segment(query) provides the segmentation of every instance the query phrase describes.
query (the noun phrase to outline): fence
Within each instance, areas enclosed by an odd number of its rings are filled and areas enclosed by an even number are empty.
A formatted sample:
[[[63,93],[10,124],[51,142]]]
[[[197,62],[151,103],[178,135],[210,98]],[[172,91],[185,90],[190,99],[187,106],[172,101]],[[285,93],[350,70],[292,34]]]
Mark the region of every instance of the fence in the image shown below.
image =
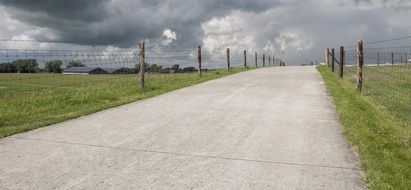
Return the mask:
[[[258,54],[247,50],[231,49],[220,49],[205,47],[164,47],[156,43],[144,43],[132,45],[128,44],[119,44],[120,47],[108,46],[88,46],[62,43],[44,42],[0,40],[0,98],[13,97],[35,92],[46,92],[51,93],[55,91],[71,89],[68,93],[81,93],[85,91],[105,91],[109,92],[115,90],[138,91],[145,87],[143,83],[161,77],[175,77],[181,73],[199,73],[221,69],[229,69],[237,67],[256,67],[285,65],[283,61],[276,57],[267,53]]]
[[[385,40],[383,41],[365,43],[359,40],[356,45],[345,48],[341,47],[337,49],[325,49],[325,62],[332,72],[336,73],[339,77],[352,83],[359,92],[368,97],[378,105],[380,109],[386,110],[392,113],[399,119],[411,125],[411,61],[410,57],[411,53],[411,46],[390,47],[384,46],[375,46],[389,41]]]

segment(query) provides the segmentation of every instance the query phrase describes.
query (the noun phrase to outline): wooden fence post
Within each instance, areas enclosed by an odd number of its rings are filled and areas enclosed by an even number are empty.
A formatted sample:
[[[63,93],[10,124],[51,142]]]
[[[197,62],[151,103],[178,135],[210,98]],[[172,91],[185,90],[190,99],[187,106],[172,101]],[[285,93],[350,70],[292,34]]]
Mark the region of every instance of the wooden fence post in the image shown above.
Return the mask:
[[[377,66],[381,65],[380,64],[380,54],[381,53],[377,52]]]
[[[331,71],[334,72],[335,72],[335,51],[333,47],[331,50],[331,60],[332,58],[331,63]]]
[[[364,61],[363,52],[363,41],[361,40],[360,39],[357,43],[357,88],[360,92],[362,91],[363,83],[363,65]]]
[[[140,72],[139,70],[140,76],[139,80],[140,84],[140,89],[142,90],[144,89],[145,81],[145,43],[143,40],[140,44],[140,64],[139,62],[140,66]]]
[[[271,66],[271,56],[269,56],[269,66]]]
[[[263,67],[265,67],[265,54],[263,54]]]
[[[408,57],[408,53],[405,53],[405,64],[408,64],[408,60],[409,62]]]
[[[330,66],[329,63],[329,48],[326,48],[325,51],[325,63],[327,67]]]
[[[394,54],[395,53],[391,52],[391,62],[393,66],[394,64]]]
[[[339,59],[340,64],[339,65],[340,71],[339,75],[340,73],[340,78],[343,78],[344,72],[345,53],[344,48],[343,46],[340,46],[340,61]]]
[[[231,49],[227,48],[227,69],[230,70],[230,50]]]
[[[247,68],[247,52],[248,51],[244,50],[244,67]]]
[[[202,74],[202,61],[201,50],[201,46],[202,45],[198,46],[198,72],[201,77]]]
[[[258,63],[257,60],[258,62],[257,52],[255,52],[255,65],[257,69],[258,67]]]

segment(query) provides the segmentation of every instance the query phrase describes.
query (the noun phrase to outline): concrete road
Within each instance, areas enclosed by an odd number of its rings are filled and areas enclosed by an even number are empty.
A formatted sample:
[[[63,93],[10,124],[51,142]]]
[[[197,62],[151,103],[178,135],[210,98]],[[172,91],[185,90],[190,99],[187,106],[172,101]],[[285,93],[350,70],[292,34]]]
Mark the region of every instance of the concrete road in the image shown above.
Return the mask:
[[[211,81],[145,100],[104,111],[84,117],[6,138],[0,140],[0,189],[282,189],[366,189],[357,158],[343,137],[332,102],[319,75],[313,67],[284,67],[282,68],[265,68],[242,73]]]

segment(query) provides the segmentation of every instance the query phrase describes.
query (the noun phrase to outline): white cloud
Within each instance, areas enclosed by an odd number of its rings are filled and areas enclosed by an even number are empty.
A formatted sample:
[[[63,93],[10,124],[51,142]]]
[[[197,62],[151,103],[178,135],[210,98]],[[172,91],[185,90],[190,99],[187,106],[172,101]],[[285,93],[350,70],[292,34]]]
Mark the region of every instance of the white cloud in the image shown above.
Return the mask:
[[[279,46],[281,51],[285,52],[290,51],[294,51],[299,52],[311,49],[313,47],[313,43],[310,39],[310,37],[305,35],[304,32],[295,30],[287,30],[289,31],[284,31],[280,33],[280,37],[279,35],[275,40],[275,43]]]
[[[166,28],[163,32],[162,40],[162,44],[165,46],[166,46],[170,44],[174,41],[177,40],[177,36],[176,32],[170,29]]]

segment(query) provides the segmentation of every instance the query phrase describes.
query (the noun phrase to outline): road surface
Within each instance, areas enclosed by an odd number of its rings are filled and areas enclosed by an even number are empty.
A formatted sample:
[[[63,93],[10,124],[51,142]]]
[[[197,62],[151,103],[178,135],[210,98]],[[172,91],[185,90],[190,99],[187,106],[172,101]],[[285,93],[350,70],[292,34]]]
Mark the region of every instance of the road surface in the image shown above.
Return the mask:
[[[277,67],[253,70],[204,83],[69,121],[6,138],[0,139],[0,189],[282,189],[366,189],[357,158],[343,137],[332,102],[319,75],[314,67]]]

